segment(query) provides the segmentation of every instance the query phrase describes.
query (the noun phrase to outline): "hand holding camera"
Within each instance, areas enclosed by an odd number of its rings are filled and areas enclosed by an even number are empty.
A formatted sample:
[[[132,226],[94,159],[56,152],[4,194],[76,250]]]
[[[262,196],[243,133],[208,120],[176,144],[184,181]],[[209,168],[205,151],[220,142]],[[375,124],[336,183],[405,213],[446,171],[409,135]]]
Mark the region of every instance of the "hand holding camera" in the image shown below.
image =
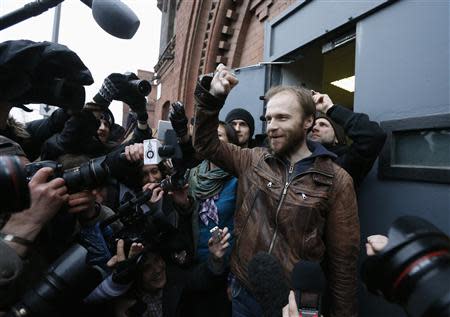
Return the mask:
[[[228,241],[229,240],[231,236],[227,227],[226,227],[222,229],[217,228],[213,233],[211,237],[208,242],[208,245],[209,251],[212,255],[214,259],[218,260],[222,259],[225,254],[227,249],[230,245]]]
[[[55,178],[48,182],[48,180],[53,174],[53,169],[45,167],[36,172],[29,183],[29,187],[31,196],[31,205],[29,209],[23,212],[29,213],[28,218],[30,223],[34,223],[40,225],[44,224],[54,216],[68,199],[69,195],[67,193],[68,189],[65,185],[65,181],[61,178]]]
[[[141,258],[143,257],[139,255],[143,252],[144,248],[143,244],[139,243],[132,243],[130,247],[128,252],[128,256],[126,256],[125,248],[125,244],[124,240],[120,239],[117,242],[117,250],[116,254],[108,261],[107,266],[114,269],[112,276],[112,280],[117,283],[124,285],[130,283],[135,279]]]
[[[143,191],[151,191],[152,194],[149,201],[150,204],[155,204],[159,202],[162,198],[164,194],[164,190],[161,187],[159,183],[148,183],[143,186]]]
[[[239,81],[235,75],[234,75],[229,68],[222,64],[219,64],[217,67],[210,85],[210,93],[216,97],[220,97],[227,96],[233,87],[237,85]]]
[[[30,246],[45,224],[58,212],[61,207],[68,199],[67,188],[62,178],[57,178],[47,181],[53,175],[53,169],[46,167],[37,171],[28,184],[30,192],[31,202],[30,208],[23,210],[24,211],[12,214],[9,220],[2,229],[2,234],[10,234],[16,238],[10,241],[17,243],[13,247],[19,255],[25,255],[28,246]]]
[[[149,82],[144,80],[140,80],[134,73],[119,74],[121,73],[111,73],[104,81],[98,93],[93,98],[96,103],[108,107],[113,100],[118,100],[127,103],[134,112],[138,113],[146,112],[146,101],[145,96],[149,94],[151,90],[151,86]]]

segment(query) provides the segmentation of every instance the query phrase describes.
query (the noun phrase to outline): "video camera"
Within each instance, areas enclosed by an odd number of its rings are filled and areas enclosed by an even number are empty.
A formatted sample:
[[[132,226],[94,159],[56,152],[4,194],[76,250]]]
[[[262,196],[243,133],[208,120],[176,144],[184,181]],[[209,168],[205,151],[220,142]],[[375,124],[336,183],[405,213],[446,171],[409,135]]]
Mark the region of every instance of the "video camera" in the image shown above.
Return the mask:
[[[362,267],[362,277],[367,287],[372,293],[384,296],[387,300],[401,305],[410,317],[450,317],[450,294],[449,290],[450,280],[450,238],[444,233],[427,221],[418,217],[405,216],[396,220],[389,230],[388,235],[389,242],[383,250],[377,254],[367,258]]]

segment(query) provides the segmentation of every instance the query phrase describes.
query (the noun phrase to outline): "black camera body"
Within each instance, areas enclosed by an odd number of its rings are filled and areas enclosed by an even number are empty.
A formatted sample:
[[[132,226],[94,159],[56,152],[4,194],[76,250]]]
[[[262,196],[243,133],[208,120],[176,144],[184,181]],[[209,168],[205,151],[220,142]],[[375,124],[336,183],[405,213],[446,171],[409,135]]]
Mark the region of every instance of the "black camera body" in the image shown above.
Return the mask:
[[[106,219],[100,224],[100,228],[104,234],[105,240],[111,253],[115,253],[117,240],[121,239],[124,240],[124,247],[127,253],[132,243],[143,243],[147,249],[160,249],[165,242],[169,239],[171,235],[177,231],[176,223],[163,209],[163,200],[161,200],[159,205],[149,210],[145,211],[141,206],[151,198],[152,191],[144,191],[133,197],[129,198],[127,202],[121,205],[117,210],[116,214]],[[119,231],[107,234],[106,227],[116,221],[117,219],[124,225]]]
[[[150,94],[151,90],[151,85],[149,81],[142,79],[144,80],[138,79],[128,79],[128,84],[131,89],[131,90],[140,95],[144,96],[144,97]],[[132,77],[136,78],[136,75],[130,72],[127,72],[123,74],[131,78]]]
[[[189,170],[177,170],[177,171],[168,177],[164,179],[160,182],[160,186],[165,192],[174,191],[182,189],[187,184],[189,175]]]
[[[63,177],[64,172],[63,168],[61,164],[55,161],[45,160],[46,161],[41,161],[28,164],[25,167],[25,173],[27,181],[29,182],[34,175],[35,175],[37,171],[43,168],[48,167],[52,169],[53,170],[53,174],[50,180],[56,178]]]

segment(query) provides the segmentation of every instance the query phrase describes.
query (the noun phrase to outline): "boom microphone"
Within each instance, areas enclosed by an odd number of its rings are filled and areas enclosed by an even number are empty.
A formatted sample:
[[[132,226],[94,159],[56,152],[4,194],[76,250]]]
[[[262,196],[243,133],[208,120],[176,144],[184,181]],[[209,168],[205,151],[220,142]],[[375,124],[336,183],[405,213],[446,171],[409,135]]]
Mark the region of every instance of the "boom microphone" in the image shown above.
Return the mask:
[[[252,293],[260,304],[262,308],[264,317],[276,317],[281,316],[282,310],[283,307],[288,304],[289,286],[280,263],[278,259],[265,252],[260,252],[254,256],[248,265],[248,276],[251,286]]]
[[[116,37],[124,39],[131,39],[137,31],[140,25],[139,19],[133,11],[125,4],[119,0],[80,0],[86,5],[92,9],[92,15],[99,26],[108,33]]]

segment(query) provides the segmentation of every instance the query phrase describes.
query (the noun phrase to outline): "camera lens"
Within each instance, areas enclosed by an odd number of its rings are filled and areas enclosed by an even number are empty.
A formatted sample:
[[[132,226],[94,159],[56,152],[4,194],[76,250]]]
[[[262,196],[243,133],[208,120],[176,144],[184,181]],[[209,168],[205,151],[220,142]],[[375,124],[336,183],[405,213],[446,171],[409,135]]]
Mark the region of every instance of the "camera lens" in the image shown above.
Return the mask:
[[[133,80],[129,81],[130,85],[140,94],[143,96],[147,96],[151,91],[151,85],[149,81],[145,80]]]
[[[109,170],[105,162],[105,157],[98,157],[100,158],[93,159],[88,162],[84,163],[77,167],[64,171],[63,177],[66,183],[66,185],[70,193],[75,193],[87,189],[92,189],[102,185],[105,181],[109,174]]]
[[[450,241],[449,237],[427,221],[417,217],[405,216],[395,221],[389,231],[389,243],[379,254],[370,257],[363,263],[362,272],[363,279],[369,290],[376,294],[383,294],[387,300],[400,304],[407,311],[408,315],[413,317],[444,316],[449,316],[446,312],[450,311],[450,298],[448,290],[450,283]]]
[[[1,206],[0,212],[15,212],[23,210],[29,207],[30,203],[30,196],[26,176],[21,164],[19,157],[15,156],[0,156],[0,198]]]

